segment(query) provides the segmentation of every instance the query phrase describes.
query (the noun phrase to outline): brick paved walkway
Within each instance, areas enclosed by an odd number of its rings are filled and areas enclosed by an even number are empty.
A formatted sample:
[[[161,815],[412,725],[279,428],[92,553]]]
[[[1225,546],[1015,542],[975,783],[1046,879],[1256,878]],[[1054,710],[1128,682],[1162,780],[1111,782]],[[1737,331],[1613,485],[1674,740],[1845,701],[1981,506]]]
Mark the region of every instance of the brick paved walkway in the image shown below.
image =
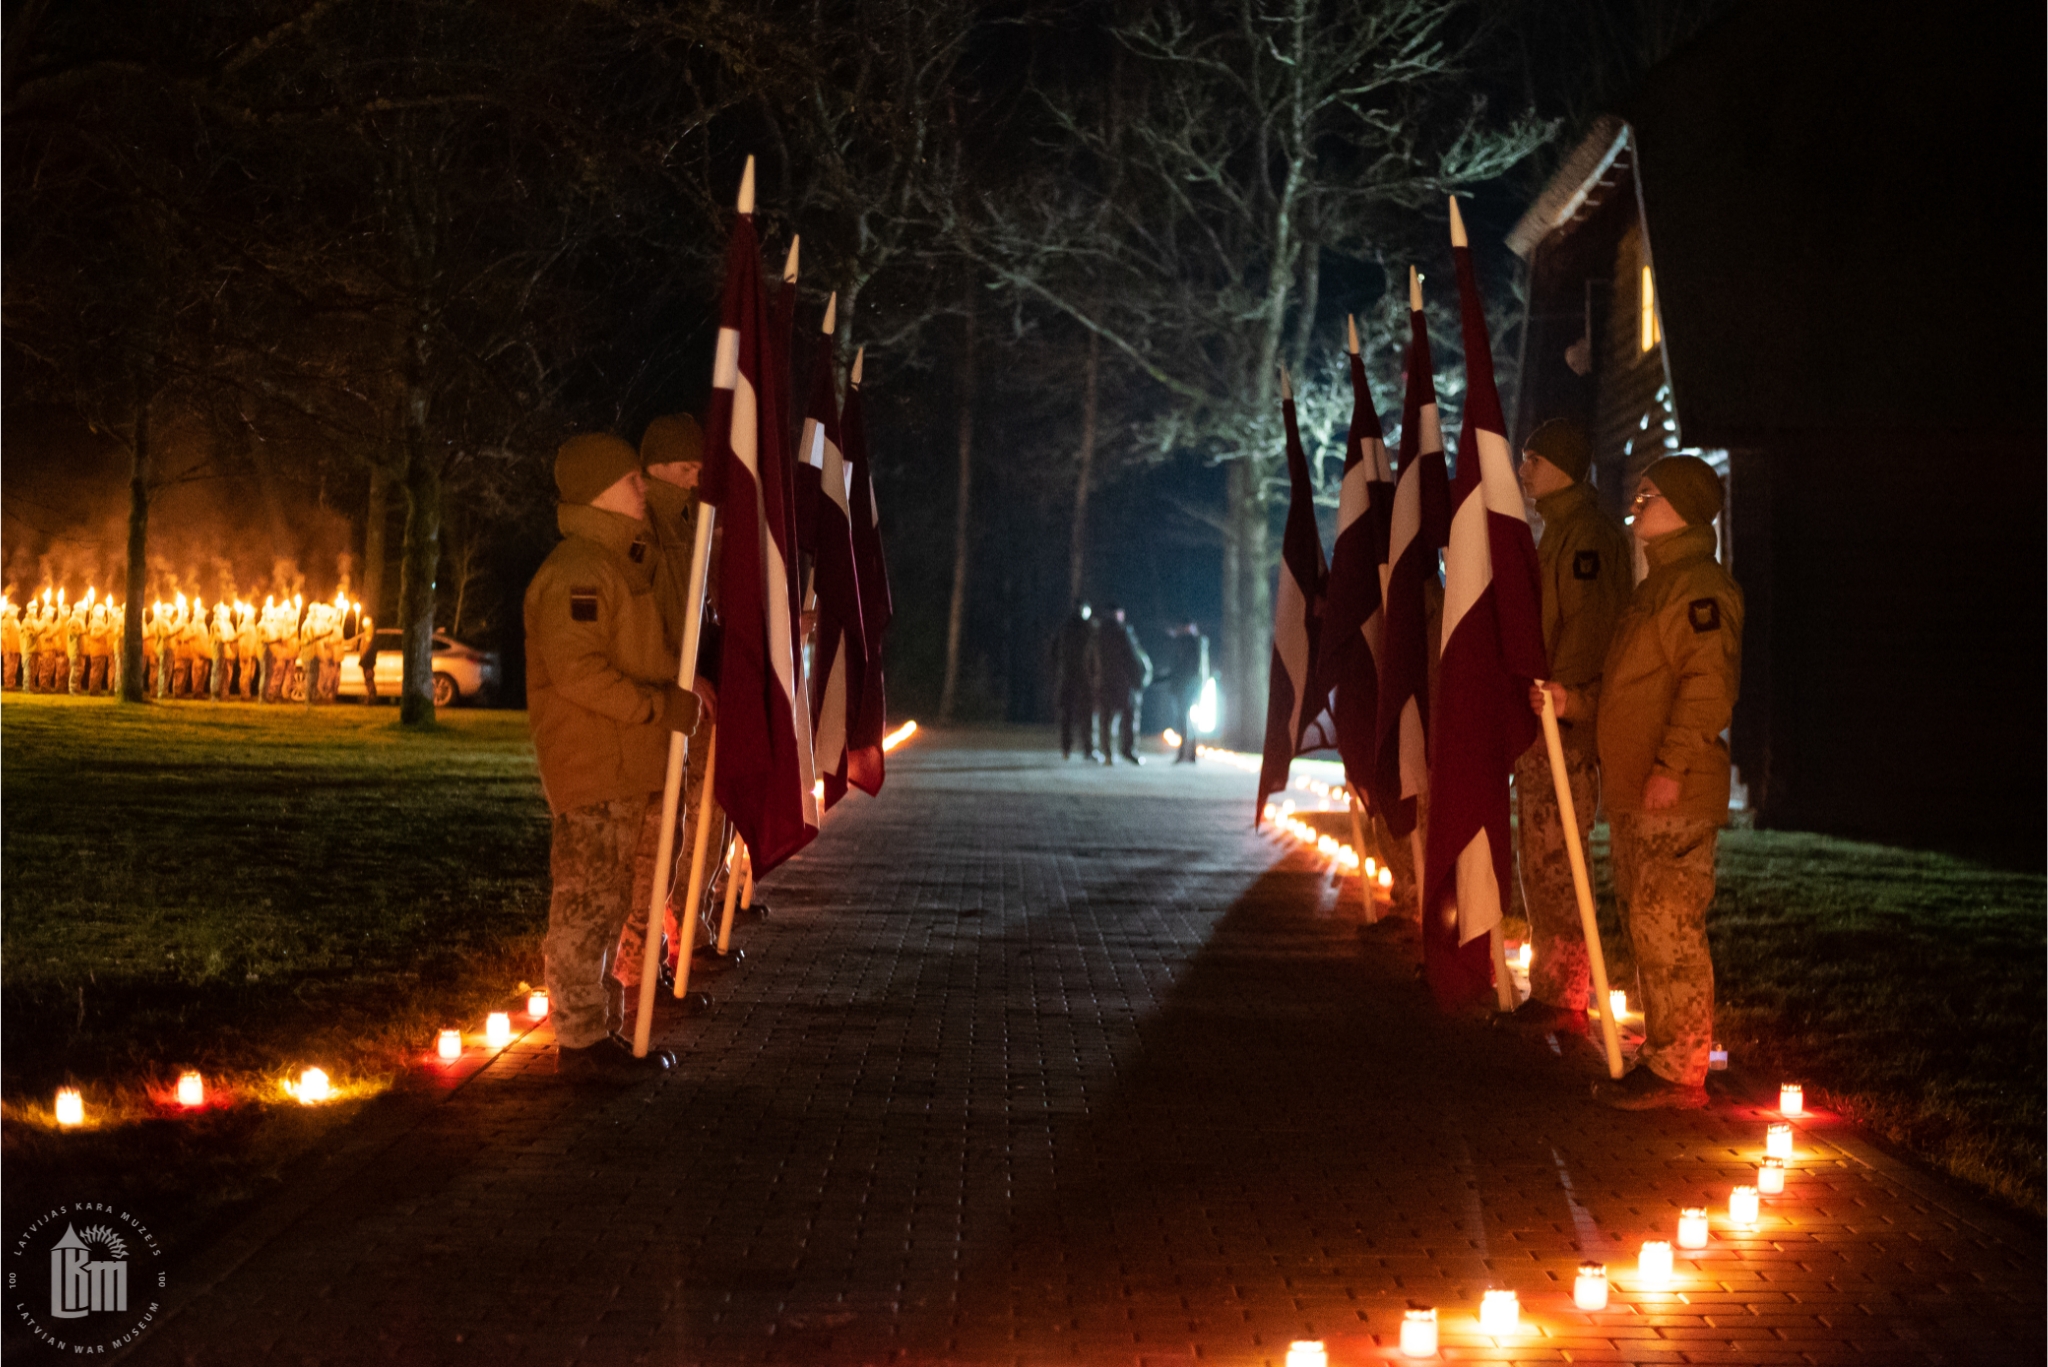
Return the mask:
[[[925,737],[894,760],[886,798],[836,813],[819,845],[764,885],[774,916],[744,930],[747,964],[712,983],[714,1009],[662,1031],[684,1058],[673,1080],[619,1096],[565,1091],[547,1075],[544,1030],[398,1131],[362,1136],[317,1191],[257,1221],[213,1261],[231,1269],[145,1337],[134,1360],[151,1363],[656,1363],[1281,1364],[1290,1339],[1322,1338],[1337,1365],[1390,1359],[1407,1302],[1440,1306],[1447,1357],[1521,1361],[2041,1363],[2045,1272],[2040,1239],[1816,1118],[1803,1127],[1796,1174],[1757,1232],[1680,1259],[1678,1289],[1659,1295],[1634,1289],[1634,1248],[1646,1236],[1670,1237],[1681,1204],[1716,1208],[1761,1149],[1764,1114],[1725,1102],[1706,1114],[1618,1116],[1583,1100],[1590,1061],[1436,1017],[1417,982],[1415,941],[1397,925],[1365,931],[1310,862],[1248,833],[1249,779],[1222,769],[1085,770],[995,741]],[[1479,1335],[1473,1313],[1489,1285],[1521,1293],[1525,1332],[1499,1341]],[[1609,1263],[1617,1290],[1607,1313],[1571,1309],[1570,1275],[1588,1255]]]

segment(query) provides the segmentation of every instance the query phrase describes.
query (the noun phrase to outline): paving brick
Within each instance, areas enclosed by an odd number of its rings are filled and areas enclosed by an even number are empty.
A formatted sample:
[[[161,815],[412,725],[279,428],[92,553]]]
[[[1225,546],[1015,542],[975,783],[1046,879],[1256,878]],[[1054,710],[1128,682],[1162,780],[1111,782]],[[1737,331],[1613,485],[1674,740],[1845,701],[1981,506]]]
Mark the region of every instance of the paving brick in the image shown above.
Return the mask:
[[[492,1061],[474,1049],[328,1189],[143,1339],[134,1358],[149,1363],[767,1363],[1280,1365],[1292,1338],[1322,1337],[1337,1365],[1395,1360],[1399,1318],[1411,1299],[1441,1307],[1447,1360],[1505,1362],[2043,1361],[2044,1263],[2039,1238],[1819,1116],[1802,1121],[1788,1193],[1765,1201],[1765,1223],[1680,1260],[1674,1291],[1635,1288],[1637,1244],[1671,1236],[1681,1206],[1720,1210],[1761,1154],[1767,1110],[1725,1102],[1698,1114],[1617,1115],[1590,1105],[1591,1053],[1440,1018],[1418,984],[1415,936],[1403,925],[1360,926],[1354,890],[1250,829],[1250,778],[1220,767],[1087,770],[989,737],[926,735],[893,759],[887,792],[833,812],[818,843],[762,884],[773,915],[742,927],[746,964],[705,981],[711,1010],[657,1021],[682,1065],[670,1080],[619,1095],[557,1087],[544,1025]],[[1525,1333],[1499,1341],[1476,1333],[1475,1308],[1488,1286],[1514,1286],[1525,1300]],[[1614,1306],[1594,1315],[1570,1307],[1570,1278],[1586,1256],[1610,1265]]]

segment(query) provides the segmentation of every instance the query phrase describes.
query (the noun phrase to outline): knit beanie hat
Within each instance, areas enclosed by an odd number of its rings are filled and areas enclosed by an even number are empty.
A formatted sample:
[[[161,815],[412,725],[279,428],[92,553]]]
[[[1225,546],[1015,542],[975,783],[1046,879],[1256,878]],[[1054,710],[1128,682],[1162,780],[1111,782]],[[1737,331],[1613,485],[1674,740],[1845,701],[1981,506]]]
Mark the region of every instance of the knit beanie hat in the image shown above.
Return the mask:
[[[1723,491],[1720,479],[1711,466],[1696,456],[1664,456],[1645,471],[1643,478],[1654,484],[1687,523],[1696,526],[1709,526],[1723,510]]]
[[[1585,480],[1591,464],[1591,452],[1585,436],[1577,424],[1562,418],[1554,418],[1538,426],[1522,444],[1526,452],[1540,456],[1576,481]]]
[[[559,447],[555,465],[555,476],[562,501],[571,504],[588,504],[623,477],[640,469],[640,460],[633,447],[617,436],[606,432],[572,436]]]
[[[646,466],[673,463],[702,463],[704,440],[701,427],[695,416],[685,413],[657,417],[648,425],[640,444],[640,457]]]

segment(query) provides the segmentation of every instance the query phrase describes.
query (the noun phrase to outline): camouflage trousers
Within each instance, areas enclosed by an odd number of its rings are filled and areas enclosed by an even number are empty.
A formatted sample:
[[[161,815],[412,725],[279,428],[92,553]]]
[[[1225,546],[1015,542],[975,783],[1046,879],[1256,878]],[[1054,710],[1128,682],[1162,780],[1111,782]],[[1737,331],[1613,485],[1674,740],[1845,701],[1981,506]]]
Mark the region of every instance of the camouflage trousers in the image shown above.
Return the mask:
[[[704,727],[688,747],[684,787],[685,809],[680,831],[673,847],[674,863],[670,893],[664,901],[664,934],[667,939],[664,963],[671,971],[678,965],[682,942],[675,905],[687,891],[674,882],[687,877],[702,796],[710,728]],[[645,853],[646,869],[644,878],[636,867],[635,894],[631,910],[621,929],[611,965],[611,977],[625,993],[632,994],[641,982],[654,863],[659,851],[651,840]],[[723,852],[720,846],[707,847],[707,885]],[[657,796],[653,827],[658,837],[659,800]]]
[[[1714,892],[1718,821],[1645,812],[1611,815],[1613,871],[1622,924],[1632,943],[1637,971],[1637,993],[1646,1017],[1646,1038],[1638,1060],[1667,1080],[1691,1086],[1704,1085],[1713,1037],[1713,976],[1705,920]]]
[[[1530,977],[1531,999],[1555,1007],[1583,1012],[1590,997],[1590,962],[1568,857],[1563,817],[1557,799],[1547,746],[1539,741],[1516,762],[1515,780],[1520,885],[1531,931],[1532,959]],[[1598,769],[1595,757],[1569,747],[1563,751],[1582,849],[1590,859],[1590,839],[1598,798]]]
[[[601,1040],[624,1019],[606,964],[636,900],[643,906],[651,879],[660,814],[659,794],[588,805],[557,814],[553,820],[550,862],[552,893],[544,951],[551,1018],[559,1045],[580,1049]]]

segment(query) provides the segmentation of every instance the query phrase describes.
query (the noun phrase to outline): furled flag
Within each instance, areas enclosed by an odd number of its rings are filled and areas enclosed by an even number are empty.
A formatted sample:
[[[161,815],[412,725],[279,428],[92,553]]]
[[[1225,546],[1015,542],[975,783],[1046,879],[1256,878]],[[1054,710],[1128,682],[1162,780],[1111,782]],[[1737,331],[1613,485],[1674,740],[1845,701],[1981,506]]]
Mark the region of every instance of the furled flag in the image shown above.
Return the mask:
[[[1329,727],[1326,698],[1316,692],[1318,625],[1327,572],[1314,514],[1313,490],[1300,436],[1291,385],[1283,369],[1281,379],[1285,450],[1290,482],[1290,502],[1283,535],[1281,562],[1275,598],[1267,718],[1254,826],[1262,819],[1268,795],[1285,787],[1292,759],[1306,748],[1319,748],[1307,733]]]
[[[1349,358],[1354,404],[1347,441],[1335,540],[1332,547],[1317,661],[1347,779],[1362,794],[1374,790],[1379,657],[1382,643],[1386,536],[1394,488],[1380,421],[1370,395],[1353,318],[1349,323]]]
[[[794,604],[790,601],[785,404],[772,351],[752,209],[752,164],[750,159],[728,252],[701,486],[702,502],[717,509],[723,540],[718,578],[724,629],[719,686],[716,799],[735,823],[751,854],[758,878],[815,838],[817,819],[804,772],[807,737],[799,737]]]
[[[848,728],[858,703],[857,690],[865,672],[865,636],[861,619],[861,601],[851,529],[848,468],[841,451],[834,355],[835,293],[827,307],[812,377],[811,394],[799,445],[801,462],[820,473],[820,491],[816,500],[812,581],[817,612],[810,683],[815,762],[827,810],[845,795],[848,779]]]
[[[789,444],[795,435],[793,363],[801,235],[793,235],[771,312],[770,353],[785,407],[775,413],[774,428],[784,453],[783,544],[789,548],[787,568],[789,600],[798,616],[794,702],[803,788],[810,809],[815,809],[817,796],[811,694],[812,661],[804,643],[800,614],[810,595],[803,561],[808,550],[806,524],[814,517],[816,480],[809,480],[810,503],[806,504],[802,461],[796,447]],[[814,825],[818,813],[810,811]]]
[[[1423,904],[1425,964],[1439,1002],[1452,1004],[1482,993],[1492,982],[1487,934],[1500,921],[1510,870],[1509,785],[1516,758],[1532,744],[1539,726],[1527,703],[1531,682],[1549,673],[1542,635],[1538,560],[1508,444],[1492,370],[1489,338],[1461,216],[1454,198],[1449,219],[1460,295],[1467,387],[1446,563],[1437,729],[1434,736]]]
[[[1407,357],[1399,472],[1389,523],[1384,628],[1380,653],[1373,800],[1394,834],[1406,838],[1416,829],[1419,801],[1427,786],[1430,713],[1430,601],[1439,588],[1437,553],[1449,535],[1449,491],[1419,274],[1410,268],[1410,343]]]
[[[880,519],[866,444],[861,393],[864,347],[855,355],[840,421],[841,448],[848,467],[850,491],[848,507],[859,588],[864,642],[864,673],[859,680],[847,733],[847,780],[872,796],[878,794],[884,781],[883,739],[886,729],[886,705],[883,672],[883,638],[892,619],[893,610],[880,531]]]

